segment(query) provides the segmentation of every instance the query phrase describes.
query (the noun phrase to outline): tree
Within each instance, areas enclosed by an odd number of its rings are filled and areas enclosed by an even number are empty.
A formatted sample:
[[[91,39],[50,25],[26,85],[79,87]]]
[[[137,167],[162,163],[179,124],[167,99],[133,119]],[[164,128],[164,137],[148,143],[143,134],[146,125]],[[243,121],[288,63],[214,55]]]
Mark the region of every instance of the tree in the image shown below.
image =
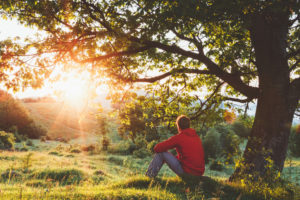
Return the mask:
[[[78,63],[94,70],[95,74],[111,77],[111,84],[122,90],[125,84],[131,85],[137,82],[154,83],[146,87],[146,91],[154,90],[154,95],[163,98],[162,102],[174,99],[179,106],[187,106],[195,119],[200,116],[210,107],[217,109],[222,101],[246,103],[257,100],[257,107],[254,123],[246,149],[243,156],[245,164],[253,164],[249,172],[258,172],[259,176],[265,173],[266,157],[271,157],[277,170],[282,171],[284,164],[292,120],[297,107],[299,108],[300,88],[299,67],[300,59],[299,38],[300,34],[299,17],[300,3],[296,0],[274,0],[270,1],[256,0],[198,0],[134,0],[130,1],[120,0],[84,0],[80,1],[64,0],[57,1],[18,0],[1,2],[3,13],[8,17],[16,17],[21,23],[38,28],[47,32],[47,36],[37,41],[29,41],[27,45],[14,44],[8,41],[2,43],[6,47],[1,49],[1,64],[9,67],[14,60],[21,59],[18,54],[30,56],[30,49],[34,49],[32,56],[41,56],[35,61],[43,71],[48,64],[67,62]],[[191,91],[199,91],[204,88],[208,91],[205,100]],[[117,90],[113,90],[111,97],[116,99]],[[164,110],[170,109],[167,114],[172,113],[173,109],[165,105]],[[238,168],[231,178],[237,177]],[[146,73],[151,71],[153,75]]]

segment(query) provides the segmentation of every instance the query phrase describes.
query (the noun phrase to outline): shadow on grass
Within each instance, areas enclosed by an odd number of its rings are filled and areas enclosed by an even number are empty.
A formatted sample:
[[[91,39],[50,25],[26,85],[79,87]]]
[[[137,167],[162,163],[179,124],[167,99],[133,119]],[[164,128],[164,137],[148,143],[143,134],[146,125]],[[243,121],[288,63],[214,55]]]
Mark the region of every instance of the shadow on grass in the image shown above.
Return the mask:
[[[181,178],[177,177],[171,178],[158,178],[152,179],[145,177],[139,176],[135,176],[137,177],[132,177],[122,182],[117,183],[111,186],[111,188],[132,188],[144,190],[150,190],[153,188],[159,188],[166,191],[176,195],[177,199],[208,199],[212,198],[228,200],[236,199],[243,200],[278,199],[293,199],[292,195],[284,198],[276,196],[266,196],[262,194],[248,190],[247,188],[243,188],[239,183],[232,183],[224,181],[218,181],[206,176],[198,177],[193,177],[185,176]]]

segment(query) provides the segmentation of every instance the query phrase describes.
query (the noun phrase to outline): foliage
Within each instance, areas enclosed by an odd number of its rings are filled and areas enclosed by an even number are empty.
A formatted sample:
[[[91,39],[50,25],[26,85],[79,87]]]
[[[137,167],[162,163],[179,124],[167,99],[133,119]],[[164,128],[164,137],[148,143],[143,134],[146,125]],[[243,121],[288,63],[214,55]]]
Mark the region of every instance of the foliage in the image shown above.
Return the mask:
[[[289,150],[290,150],[292,155],[296,157],[300,157],[300,134],[297,130],[297,126],[296,126],[291,129],[291,130],[289,142]]]
[[[105,136],[103,136],[101,142],[102,148],[104,151],[108,150],[108,148],[111,142],[109,138]]]
[[[205,155],[205,161],[208,162],[210,158],[223,158],[227,161],[231,163],[232,163],[234,158],[241,154],[239,147],[240,141],[239,137],[235,134],[230,125],[223,124],[219,124],[209,129],[203,139],[203,144]]]
[[[45,127],[41,125],[36,123],[37,122],[32,122],[30,123],[25,126],[21,128],[20,129],[20,133],[21,133],[32,139],[37,139],[39,138],[47,135],[47,131]]]
[[[15,138],[13,134],[12,133],[8,133],[4,131],[0,131],[0,149],[13,149],[14,147],[15,142]]]
[[[100,77],[108,77],[94,79],[98,83],[108,82],[111,88],[110,97],[113,102],[131,99],[127,94],[129,90],[138,90],[137,86],[133,86],[133,82],[146,82],[154,84],[145,86],[145,93],[158,103],[153,115],[163,119],[176,117],[179,111],[184,110],[194,118],[203,119],[203,123],[219,115],[222,101],[236,101],[244,104],[258,98],[259,113],[265,113],[262,120],[279,117],[278,112],[285,112],[281,116],[293,115],[299,104],[300,81],[299,76],[299,40],[300,30],[299,26],[300,4],[296,0],[274,1],[249,0],[241,1],[217,1],[147,0],[127,1],[129,0],[53,1],[18,0],[14,1],[1,1],[0,7],[4,17],[14,17],[22,23],[46,31],[48,35],[22,41],[8,39],[1,42],[1,71],[7,86],[14,89],[23,84],[38,87],[41,83],[41,77],[49,75],[49,66],[70,65],[74,67],[84,66]],[[268,143],[283,130],[275,134],[271,127],[263,133],[257,133]],[[282,128],[292,122],[292,117],[276,119]],[[18,66],[18,75],[13,81],[6,76],[16,68],[12,66]],[[34,61],[37,68],[31,67],[32,63],[26,60]],[[274,148],[279,149],[282,145],[278,142]],[[274,108],[268,110],[264,102]],[[135,138],[136,131],[128,135]],[[276,85],[276,91],[269,85]],[[259,79],[259,85],[254,84]],[[269,101],[271,98],[279,101]]]
[[[209,158],[215,158],[219,155],[221,151],[220,142],[220,133],[214,128],[210,128],[206,134],[203,139],[203,146],[205,154],[205,162],[207,163],[209,160]]]
[[[154,151],[154,149],[155,145],[159,142],[155,140],[154,140],[152,141],[151,142],[147,144],[147,148],[149,152],[153,153]]]
[[[109,120],[107,116],[102,113],[97,115],[97,120],[99,128],[99,134],[104,136],[108,134],[109,132]]]
[[[138,150],[133,151],[133,155],[138,158],[144,158],[151,155],[149,151],[145,148],[139,148],[141,149],[136,149]]]
[[[124,138],[130,138],[136,144],[135,140],[138,136],[143,137],[148,141],[159,138],[156,128],[158,124],[156,121],[155,116],[152,115],[153,109],[145,104],[144,100],[146,100],[144,96],[136,97],[134,94],[132,100],[122,105],[120,109],[116,110],[118,117],[120,121],[120,126],[118,130],[120,135]]]
[[[293,191],[292,186],[287,182],[283,181],[280,177],[280,173],[277,169],[270,157],[264,157],[266,164],[265,171],[264,175],[259,175],[258,172],[250,173],[253,166],[253,164],[245,164],[244,159],[239,160],[236,164],[236,167],[239,169],[238,174],[239,177],[237,181],[242,187],[247,188],[250,192],[263,195],[266,199],[270,199],[272,197],[278,199],[284,199],[292,197],[290,191]],[[267,155],[267,153],[263,151],[264,155],[263,156]]]
[[[1,90],[0,93],[0,128],[7,131],[12,131],[17,137],[18,141],[20,141],[24,139],[20,136],[17,135],[22,135],[34,139],[46,135],[47,130],[46,132],[45,128],[40,125],[37,125],[30,116],[28,112],[24,106],[19,101],[14,99],[11,95]]]
[[[136,149],[136,145],[130,140],[123,140],[115,144],[110,145],[108,149],[108,152],[111,153],[115,154],[128,155],[132,154],[135,149]]]

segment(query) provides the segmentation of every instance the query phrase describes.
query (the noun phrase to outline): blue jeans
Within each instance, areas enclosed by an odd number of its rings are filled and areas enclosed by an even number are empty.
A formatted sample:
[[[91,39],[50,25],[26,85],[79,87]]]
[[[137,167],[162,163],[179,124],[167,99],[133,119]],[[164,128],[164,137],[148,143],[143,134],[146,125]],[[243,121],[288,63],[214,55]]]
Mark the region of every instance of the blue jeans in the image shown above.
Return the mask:
[[[155,154],[153,159],[150,164],[146,173],[147,176],[153,178],[151,177],[156,177],[160,170],[163,164],[166,163],[173,172],[180,176],[184,174],[184,172],[180,163],[178,159],[172,154],[168,152],[160,152],[162,153],[157,153]]]

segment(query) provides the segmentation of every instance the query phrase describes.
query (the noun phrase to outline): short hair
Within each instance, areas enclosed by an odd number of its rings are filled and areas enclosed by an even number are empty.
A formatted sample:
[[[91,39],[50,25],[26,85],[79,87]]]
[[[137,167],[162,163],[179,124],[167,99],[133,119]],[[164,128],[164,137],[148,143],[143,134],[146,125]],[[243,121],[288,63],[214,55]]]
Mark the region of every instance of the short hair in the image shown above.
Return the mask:
[[[190,118],[188,118],[188,117],[184,115],[181,115],[177,117],[176,122],[178,129],[183,130],[189,128],[190,128]]]

